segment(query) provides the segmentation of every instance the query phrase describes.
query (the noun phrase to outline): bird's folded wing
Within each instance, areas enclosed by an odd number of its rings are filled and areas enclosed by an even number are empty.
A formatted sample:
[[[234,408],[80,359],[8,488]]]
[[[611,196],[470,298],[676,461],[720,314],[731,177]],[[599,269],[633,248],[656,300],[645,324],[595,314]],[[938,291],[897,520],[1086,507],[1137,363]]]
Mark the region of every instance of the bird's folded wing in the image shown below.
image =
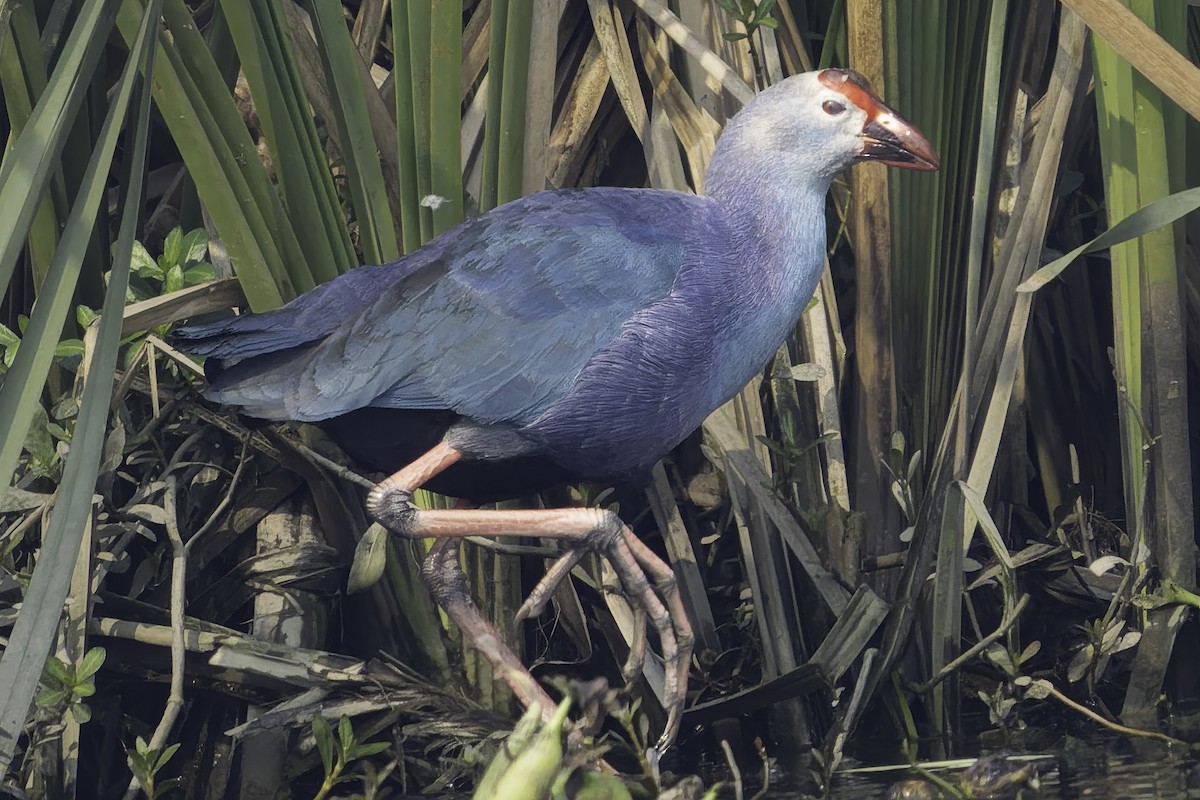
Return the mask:
[[[666,191],[598,190],[545,192],[515,201],[455,228],[396,264],[378,268],[365,279],[351,279],[357,270],[332,282],[319,298],[310,294],[270,314],[233,322],[213,336],[191,335],[194,350],[217,357],[210,396],[264,418],[317,421],[366,406],[449,409],[482,422],[527,423],[565,394],[587,361],[616,337],[624,322],[667,295],[709,208],[704,198]]]

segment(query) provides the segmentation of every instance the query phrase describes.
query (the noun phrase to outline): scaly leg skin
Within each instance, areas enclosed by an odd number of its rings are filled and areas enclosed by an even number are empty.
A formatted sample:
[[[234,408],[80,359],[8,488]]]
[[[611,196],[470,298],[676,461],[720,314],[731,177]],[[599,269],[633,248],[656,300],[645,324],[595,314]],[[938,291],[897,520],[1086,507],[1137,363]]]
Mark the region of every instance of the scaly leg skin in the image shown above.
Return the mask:
[[[491,664],[497,673],[512,689],[518,700],[526,707],[539,703],[544,718],[550,717],[557,705],[536,681],[483,615],[472,599],[465,575],[459,565],[457,545],[449,539],[439,539],[433,544],[422,566],[422,576],[436,600],[472,644]]]
[[[555,587],[565,579],[587,549],[594,549],[607,558],[620,578],[639,619],[647,618],[658,634],[665,664],[664,705],[668,712],[667,725],[657,745],[662,750],[671,744],[678,732],[685,699],[694,636],[670,567],[643,543],[610,511],[590,508],[531,510],[418,509],[410,502],[413,490],[463,457],[460,452],[443,442],[403,469],[378,484],[367,497],[367,513],[392,532],[407,538],[434,537],[442,540],[476,535],[501,536],[531,536],[566,540],[574,546],[554,564],[517,613],[517,622],[541,612]],[[453,549],[439,542],[431,551],[422,572],[441,606],[525,705],[541,702],[544,714],[554,710],[549,698],[474,605]],[[644,632],[634,642],[624,672],[634,675],[645,657]]]

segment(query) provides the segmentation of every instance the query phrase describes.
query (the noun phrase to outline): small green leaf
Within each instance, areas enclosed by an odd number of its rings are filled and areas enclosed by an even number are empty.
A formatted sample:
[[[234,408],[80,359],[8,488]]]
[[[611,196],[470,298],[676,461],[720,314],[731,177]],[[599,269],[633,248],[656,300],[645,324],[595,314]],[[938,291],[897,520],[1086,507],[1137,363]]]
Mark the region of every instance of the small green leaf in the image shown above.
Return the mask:
[[[14,348],[20,344],[20,337],[6,326],[0,324],[0,347],[10,348]]]
[[[33,418],[27,433],[24,445],[32,460],[30,466],[35,473],[49,477],[53,467],[58,460],[55,444],[48,427],[50,423],[44,408],[39,405],[34,408]]]
[[[731,42],[738,41],[748,38],[745,33],[737,32],[729,32],[722,35],[724,39]]]
[[[55,656],[51,655],[45,663],[42,680],[48,684],[52,682],[57,685],[71,687],[75,682],[73,673],[65,664],[65,663]]]
[[[70,706],[70,712],[78,724],[82,725],[90,721],[92,714],[89,706],[83,703],[76,703]]]
[[[342,753],[346,754],[354,747],[354,738],[352,726],[350,719],[347,715],[342,715],[339,720],[339,736]]]
[[[212,265],[205,262],[201,262],[184,270],[183,279],[183,286],[189,287],[210,281],[215,280],[216,275]]]
[[[70,432],[60,425],[53,422],[47,421],[46,426],[47,432],[56,440],[70,443],[71,437]],[[75,409],[77,412],[77,405]],[[69,410],[69,408],[64,410]]]
[[[158,263],[162,268],[164,272],[173,266],[178,266],[181,262],[181,257],[184,253],[183,244],[183,236],[181,227],[177,227],[169,232],[164,242],[163,254]]]
[[[63,689],[54,689],[41,692],[35,698],[35,703],[38,707],[45,708],[52,708],[60,705],[67,700],[69,693]]]
[[[161,280],[163,275],[163,270],[140,242],[134,241],[133,246],[131,264],[132,269],[141,277],[149,277]]]
[[[82,356],[84,352],[84,346],[82,340],[78,339],[66,339],[59,342],[55,349],[55,358],[65,358]]]
[[[79,698],[84,698],[92,696],[95,694],[96,690],[94,683],[88,682],[80,682],[74,686],[73,691],[74,695]]]
[[[355,760],[371,756],[387,750],[391,744],[387,742],[373,742],[353,746],[348,753],[347,760]]]
[[[154,772],[156,773],[167,763],[180,747],[179,742],[165,747],[158,753],[154,763]]]
[[[771,17],[766,17],[760,20],[758,24],[763,27],[774,29],[778,27],[778,22],[775,18]]]
[[[97,673],[105,661],[106,655],[106,650],[102,647],[93,647],[87,651],[81,660],[77,673],[77,680],[84,680],[91,677]]]
[[[84,304],[78,304],[76,310],[76,320],[80,327],[86,329],[99,315],[96,311]]]
[[[163,507],[150,504],[137,504],[124,510],[128,515],[136,517],[155,524],[165,525],[167,521],[166,511]]]
[[[169,294],[178,291],[184,287],[184,275],[182,267],[178,264],[174,264],[167,270],[164,282],[164,294]]]
[[[319,713],[313,718],[312,727],[315,743],[321,758],[325,775],[331,775],[333,770],[333,742],[332,733],[328,723]]]
[[[208,250],[208,234],[202,227],[191,231],[182,237],[182,254],[181,265],[201,261],[206,257]]]

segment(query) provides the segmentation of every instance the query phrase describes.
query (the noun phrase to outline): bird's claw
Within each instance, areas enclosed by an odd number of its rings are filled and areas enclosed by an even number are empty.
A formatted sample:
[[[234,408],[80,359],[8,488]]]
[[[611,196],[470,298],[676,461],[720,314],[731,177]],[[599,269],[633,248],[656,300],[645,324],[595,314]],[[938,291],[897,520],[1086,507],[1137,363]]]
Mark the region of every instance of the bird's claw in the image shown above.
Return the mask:
[[[538,616],[545,608],[556,589],[580,562],[588,549],[595,549],[611,564],[625,590],[635,614],[635,624],[628,657],[621,672],[627,684],[637,677],[644,665],[647,651],[647,628],[653,626],[659,637],[664,667],[663,705],[668,714],[666,726],[657,745],[660,751],[669,746],[678,732],[686,697],[686,690],[693,643],[693,636],[671,568],[622,525],[616,536],[609,531],[597,528],[596,534],[557,558],[517,612],[514,624]]]

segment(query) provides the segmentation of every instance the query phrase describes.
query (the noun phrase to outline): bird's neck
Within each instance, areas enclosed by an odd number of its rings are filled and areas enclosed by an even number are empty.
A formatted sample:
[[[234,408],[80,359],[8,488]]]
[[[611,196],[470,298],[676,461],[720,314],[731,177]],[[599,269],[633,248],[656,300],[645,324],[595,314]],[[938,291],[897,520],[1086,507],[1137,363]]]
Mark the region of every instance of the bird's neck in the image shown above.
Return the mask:
[[[775,294],[778,302],[806,304],[823,264],[825,244],[825,198],[830,182],[823,178],[799,177],[787,170],[757,169],[738,169],[736,164],[720,163],[715,160],[706,177],[706,195],[725,209],[736,243],[736,248],[749,262],[744,267],[757,273],[756,283]]]
[[[823,270],[826,241],[824,203],[828,182],[796,181],[768,169],[749,170],[723,169],[719,163],[706,175],[706,195],[719,206],[730,231],[731,245],[721,269],[722,292],[710,302],[722,310],[723,326],[730,332],[715,341],[713,359],[722,366],[711,383],[712,402],[720,404],[758,372],[792,330],[811,297]]]

